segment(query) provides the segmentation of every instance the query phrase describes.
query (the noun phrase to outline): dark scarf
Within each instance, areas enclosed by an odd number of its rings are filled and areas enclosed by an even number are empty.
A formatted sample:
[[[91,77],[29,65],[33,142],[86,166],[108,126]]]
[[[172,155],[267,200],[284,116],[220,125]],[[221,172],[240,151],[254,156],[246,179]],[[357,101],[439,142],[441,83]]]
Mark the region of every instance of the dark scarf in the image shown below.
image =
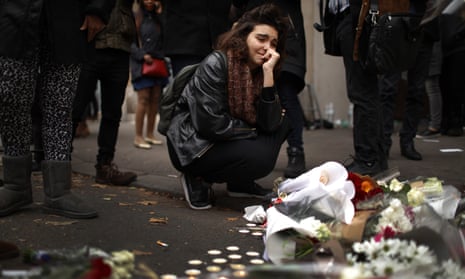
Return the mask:
[[[227,55],[228,59],[228,101],[231,115],[246,122],[252,126],[256,124],[256,113],[257,115],[256,107],[263,85],[263,74],[261,70],[256,73],[252,73],[246,63],[241,61],[241,59],[230,50]]]

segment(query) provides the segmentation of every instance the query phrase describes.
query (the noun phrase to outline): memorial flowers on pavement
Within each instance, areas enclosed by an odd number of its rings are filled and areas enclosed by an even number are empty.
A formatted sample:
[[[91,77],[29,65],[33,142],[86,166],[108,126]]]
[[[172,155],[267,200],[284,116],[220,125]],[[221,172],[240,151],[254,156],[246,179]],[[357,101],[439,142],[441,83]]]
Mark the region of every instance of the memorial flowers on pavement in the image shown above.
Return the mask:
[[[264,258],[278,265],[298,260],[303,256],[313,252],[326,241],[333,239],[343,240],[348,243],[341,231],[341,226],[347,231],[362,229],[359,240],[350,239],[349,243],[354,243],[346,257],[346,264],[359,271],[362,279],[371,276],[396,276],[392,278],[441,278],[445,273],[447,278],[460,278],[465,272],[460,265],[465,263],[465,235],[453,222],[461,197],[459,191],[451,185],[444,186],[442,181],[435,177],[421,177],[402,181],[398,179],[399,172],[388,173],[385,178],[374,178],[347,171],[341,164],[334,162],[327,162],[293,179],[280,180],[275,186],[276,198],[272,199],[270,207],[265,210],[246,210],[246,212],[258,212],[254,218],[253,214],[247,214],[243,217],[249,220],[262,220],[266,226]],[[441,242],[433,241],[440,248],[429,245],[428,241],[418,242],[421,238],[433,237],[434,234]],[[426,228],[432,231],[428,234],[418,234],[420,228]],[[406,235],[410,235],[412,239],[402,239]],[[357,215],[364,212],[369,213]]]
[[[450,260],[439,262],[437,258],[430,248],[424,245],[417,245],[413,240],[389,239],[384,238],[380,240],[373,239],[360,242],[354,243],[352,247],[352,252],[347,254],[348,264],[353,267],[359,273],[357,278],[370,278],[382,276],[395,276],[392,278],[429,278],[433,279],[446,278],[452,278],[456,279],[463,278],[463,272],[465,272],[459,265]]]

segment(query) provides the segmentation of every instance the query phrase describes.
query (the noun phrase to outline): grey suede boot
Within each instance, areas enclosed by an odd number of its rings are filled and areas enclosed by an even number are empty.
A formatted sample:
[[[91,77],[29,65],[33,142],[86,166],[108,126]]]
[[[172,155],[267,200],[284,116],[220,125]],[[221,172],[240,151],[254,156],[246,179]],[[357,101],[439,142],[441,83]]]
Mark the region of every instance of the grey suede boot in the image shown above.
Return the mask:
[[[0,216],[6,216],[32,203],[33,201],[32,197],[31,174],[32,159],[30,154],[23,156],[5,156],[7,155],[2,156],[4,177],[3,185],[0,189]]]
[[[97,217],[98,213],[93,209],[86,205],[81,199],[77,197],[70,191],[72,182],[72,170],[70,161],[54,161],[46,160],[41,163],[42,168],[44,187],[45,196],[43,209],[45,213],[54,214],[77,219],[84,219]]]

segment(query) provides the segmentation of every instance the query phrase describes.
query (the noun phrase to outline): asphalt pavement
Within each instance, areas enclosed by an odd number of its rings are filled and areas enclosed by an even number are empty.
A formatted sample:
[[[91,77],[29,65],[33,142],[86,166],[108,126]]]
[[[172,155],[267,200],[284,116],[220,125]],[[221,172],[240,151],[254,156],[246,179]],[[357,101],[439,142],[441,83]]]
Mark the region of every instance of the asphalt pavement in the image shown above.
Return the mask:
[[[216,204],[211,210],[195,211],[188,208],[184,200],[178,172],[171,165],[165,144],[156,146],[149,150],[138,149],[133,145],[134,124],[130,116],[126,116],[121,124],[116,153],[115,162],[121,170],[129,170],[138,173],[138,179],[128,187],[119,187],[96,184],[93,179],[97,142],[98,121],[89,121],[91,136],[75,139],[72,164],[75,173],[73,177],[73,191],[98,210],[99,218],[89,220],[73,220],[62,217],[43,214],[39,209],[44,195],[40,173],[34,173],[33,178],[34,203],[30,208],[0,219],[0,239],[15,243],[24,251],[28,249],[37,250],[67,249],[72,251],[85,246],[97,247],[106,251],[129,250],[135,253],[137,266],[144,264],[157,274],[174,274],[185,277],[185,270],[196,269],[206,272],[207,266],[212,265],[213,257],[207,252],[213,249],[222,251],[221,256],[232,262],[226,255],[233,253],[243,256],[236,263],[250,264],[251,256],[247,256],[246,252],[263,253],[264,245],[260,235],[254,235],[249,232],[263,232],[260,227],[245,233],[239,232],[249,224],[243,217],[245,207],[252,205],[266,205],[266,202],[255,199],[240,199],[227,197],[225,185],[214,185]],[[400,155],[397,135],[393,135],[393,144],[389,161],[390,168],[400,171],[400,179],[410,179],[418,176],[437,177],[449,185],[465,189],[465,137],[441,137],[430,140],[415,140],[416,149],[423,155],[423,161],[410,161]],[[328,161],[346,162],[353,153],[351,129],[347,128],[305,130],[304,135],[307,169],[312,168]],[[274,171],[258,181],[262,186],[271,188],[275,179],[281,176],[286,165],[287,158],[284,144]],[[4,269],[32,268],[21,263],[21,258],[0,262],[0,267]],[[193,266],[188,260],[200,259],[200,266]],[[228,246],[237,246],[238,252],[228,251]],[[134,278],[151,278],[140,274]],[[221,268],[226,268],[227,264],[219,264]]]

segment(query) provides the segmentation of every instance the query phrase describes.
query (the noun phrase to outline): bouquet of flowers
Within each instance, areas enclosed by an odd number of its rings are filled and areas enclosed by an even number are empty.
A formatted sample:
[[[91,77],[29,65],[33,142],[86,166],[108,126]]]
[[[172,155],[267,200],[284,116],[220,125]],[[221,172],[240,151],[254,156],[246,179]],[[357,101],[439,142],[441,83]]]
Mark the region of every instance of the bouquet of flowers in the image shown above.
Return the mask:
[[[347,254],[348,263],[358,272],[358,278],[370,278],[380,276],[385,276],[391,278],[429,278],[433,279],[446,278],[451,278],[458,279],[462,277],[465,270],[451,260],[439,262],[432,250],[427,245],[418,245],[412,240],[383,238],[379,240],[372,239],[361,242],[354,243],[352,247],[353,252]]]

